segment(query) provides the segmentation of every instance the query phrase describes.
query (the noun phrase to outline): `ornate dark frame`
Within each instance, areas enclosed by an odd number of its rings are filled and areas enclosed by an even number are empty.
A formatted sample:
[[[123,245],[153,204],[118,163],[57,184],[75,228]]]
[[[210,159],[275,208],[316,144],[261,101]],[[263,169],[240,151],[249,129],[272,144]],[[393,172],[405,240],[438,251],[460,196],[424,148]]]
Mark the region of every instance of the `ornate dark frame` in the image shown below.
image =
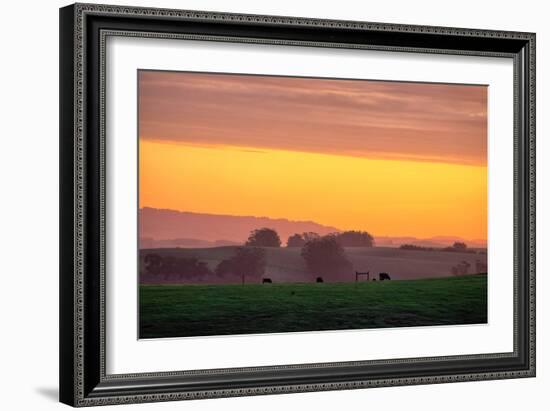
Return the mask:
[[[535,377],[535,34],[528,33],[297,18],[83,4],[76,4],[60,9],[60,264],[60,401],[75,406],[84,406],[311,391],[527,377]],[[127,36],[192,39],[322,47],[355,48],[394,51],[511,57],[514,63],[514,352],[461,356],[364,361],[208,370],[192,370],[126,375],[107,375],[105,371],[105,301],[104,297],[105,171],[104,157],[105,127],[105,39],[114,35]]]

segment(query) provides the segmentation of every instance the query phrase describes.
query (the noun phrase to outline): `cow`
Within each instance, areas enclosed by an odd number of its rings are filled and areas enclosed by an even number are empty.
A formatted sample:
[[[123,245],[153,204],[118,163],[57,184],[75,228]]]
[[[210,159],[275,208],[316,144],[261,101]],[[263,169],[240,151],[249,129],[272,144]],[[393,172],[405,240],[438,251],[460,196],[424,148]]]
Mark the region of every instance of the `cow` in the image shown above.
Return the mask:
[[[324,282],[322,277],[317,277],[316,280],[317,283],[322,283]]]
[[[262,284],[266,284],[267,283],[271,284],[272,282],[271,278],[263,278],[262,280]]]
[[[382,272],[380,273],[379,274],[379,280],[382,281],[387,280],[391,280],[391,278],[388,273]]]

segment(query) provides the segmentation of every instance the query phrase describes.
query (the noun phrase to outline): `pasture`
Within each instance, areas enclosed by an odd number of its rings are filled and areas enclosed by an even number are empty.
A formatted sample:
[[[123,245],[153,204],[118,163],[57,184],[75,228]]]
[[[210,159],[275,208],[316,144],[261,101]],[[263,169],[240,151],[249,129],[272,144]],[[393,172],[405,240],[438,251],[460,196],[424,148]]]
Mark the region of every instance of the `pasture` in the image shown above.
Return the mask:
[[[140,285],[139,295],[140,325],[140,338],[150,338],[289,332],[354,329],[469,324],[487,323],[487,274],[454,277],[396,281],[345,283],[298,283],[199,285]]]
[[[409,280],[423,278],[448,277],[452,275],[452,267],[463,261],[468,261],[474,268],[476,260],[481,260],[486,264],[487,254],[463,253],[459,252],[402,250],[398,248],[384,247],[346,247],[345,252],[353,267],[349,274],[349,278],[340,278],[340,282],[354,281],[355,277],[354,271],[364,272],[369,271],[376,276],[380,272],[388,272],[393,280]],[[300,255],[301,248],[280,248],[266,247],[266,268],[264,276],[273,279],[274,283],[307,282],[316,277],[308,273],[303,259]],[[231,246],[203,248],[174,248],[141,250],[141,254],[154,253],[162,256],[195,257],[204,262],[213,270],[220,261],[233,255],[237,247]],[[256,282],[262,282],[259,277]],[[156,282],[163,282],[157,278]],[[151,282],[147,279],[142,282]],[[477,272],[469,272],[473,275]]]

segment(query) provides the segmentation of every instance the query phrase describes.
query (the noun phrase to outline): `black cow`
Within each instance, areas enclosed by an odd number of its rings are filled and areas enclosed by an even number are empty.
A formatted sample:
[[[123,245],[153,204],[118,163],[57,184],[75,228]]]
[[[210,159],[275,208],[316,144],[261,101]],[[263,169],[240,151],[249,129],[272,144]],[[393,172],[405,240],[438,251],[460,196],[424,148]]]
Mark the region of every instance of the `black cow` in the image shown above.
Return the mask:
[[[263,278],[262,281],[263,284],[268,283],[272,283],[272,282],[271,278]]]
[[[324,282],[322,277],[317,277],[316,280],[317,283],[322,283]]]
[[[387,280],[391,280],[391,278],[388,273],[382,272],[383,273],[379,273],[379,279],[380,281]]]

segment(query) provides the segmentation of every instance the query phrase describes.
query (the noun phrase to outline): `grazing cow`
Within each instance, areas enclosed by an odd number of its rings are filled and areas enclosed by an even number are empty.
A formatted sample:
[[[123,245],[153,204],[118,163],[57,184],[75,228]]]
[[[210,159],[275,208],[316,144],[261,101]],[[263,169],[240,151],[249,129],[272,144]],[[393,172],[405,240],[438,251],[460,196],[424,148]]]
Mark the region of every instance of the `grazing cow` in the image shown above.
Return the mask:
[[[317,283],[322,283],[324,282],[322,277],[317,277],[316,280]]]
[[[387,280],[391,280],[391,278],[388,273],[382,272],[383,273],[379,273],[379,280],[382,281]]]
[[[263,284],[268,283],[272,283],[272,282],[271,278],[263,278],[262,281]]]

